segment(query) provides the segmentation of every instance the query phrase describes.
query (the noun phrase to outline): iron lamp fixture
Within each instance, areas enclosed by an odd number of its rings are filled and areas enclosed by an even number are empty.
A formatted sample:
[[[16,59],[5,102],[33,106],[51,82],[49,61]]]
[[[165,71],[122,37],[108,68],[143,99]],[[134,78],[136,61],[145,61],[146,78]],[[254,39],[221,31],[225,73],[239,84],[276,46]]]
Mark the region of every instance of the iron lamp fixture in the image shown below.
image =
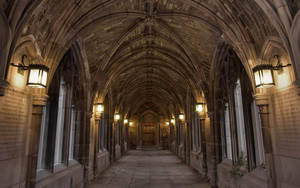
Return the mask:
[[[204,103],[198,103],[196,106],[196,111],[199,112],[203,112],[204,110]]]
[[[116,121],[120,120],[120,115],[119,114],[115,114],[114,118],[115,116],[115,120],[118,120]]]
[[[104,105],[101,103],[97,103],[96,106],[96,112],[102,113],[103,111],[104,113]]]
[[[46,88],[47,84],[47,80],[49,69],[49,68],[44,65],[40,64],[32,64],[28,66],[29,73],[28,76],[27,85],[32,87],[45,88]]]
[[[25,55],[22,56],[21,64],[17,65],[16,65],[12,63],[9,65],[16,67],[17,67],[22,70],[28,70],[29,72],[28,74],[27,85],[33,87],[42,88],[46,88],[49,69],[48,67],[42,64],[31,64],[28,66],[25,65],[24,61],[27,56]]]
[[[166,124],[167,125],[169,126],[170,123],[167,121]]]
[[[129,123],[130,128],[133,124],[133,122],[129,122]]]
[[[258,88],[266,87],[275,85],[274,82],[273,70],[273,66],[271,65],[258,65],[260,66],[256,66],[253,70],[254,75],[255,79],[255,86]]]
[[[180,114],[179,117],[180,120],[184,120],[184,114]]]
[[[255,84],[256,88],[270,87],[271,86],[275,85],[274,80],[274,75],[273,71],[276,70],[281,70],[285,67],[291,66],[291,64],[282,65],[282,63],[279,56],[277,55],[276,55],[273,57],[277,59],[277,65],[275,66],[270,65],[272,64],[265,64],[259,65],[253,68],[253,71],[255,79]]]
[[[124,124],[127,124],[128,123],[128,119],[124,119]]]

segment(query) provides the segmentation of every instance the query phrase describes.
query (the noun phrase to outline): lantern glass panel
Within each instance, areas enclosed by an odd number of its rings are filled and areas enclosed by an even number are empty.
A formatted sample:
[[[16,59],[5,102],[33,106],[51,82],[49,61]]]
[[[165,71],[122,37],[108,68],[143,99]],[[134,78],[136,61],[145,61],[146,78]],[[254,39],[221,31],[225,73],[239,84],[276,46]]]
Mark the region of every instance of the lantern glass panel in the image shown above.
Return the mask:
[[[30,65],[29,67],[29,71],[27,85],[34,87],[42,88],[46,87],[47,84],[48,68],[43,65]]]
[[[97,104],[97,112],[103,112],[104,110],[104,106],[101,104]]]
[[[120,119],[120,115],[118,114],[115,115],[115,120],[119,120]]]
[[[42,71],[42,80],[41,81],[42,85],[45,85],[46,87],[47,81],[47,72],[46,71]]]
[[[39,82],[40,73],[39,69],[31,69],[29,73],[29,79],[28,83],[34,83],[32,84],[37,83]]]
[[[255,82],[256,86],[258,86],[262,84],[261,82],[261,78],[260,71],[256,71],[254,77],[255,75]]]
[[[196,111],[199,112],[203,112],[204,109],[203,104],[197,104],[196,107]]]
[[[273,84],[273,80],[272,73],[270,69],[264,69],[263,71],[262,69],[263,77],[263,84]]]
[[[274,85],[273,74],[273,69],[271,65],[260,65],[262,66],[255,67],[253,71],[254,71],[255,85],[260,88],[265,87],[269,87],[273,85]]]

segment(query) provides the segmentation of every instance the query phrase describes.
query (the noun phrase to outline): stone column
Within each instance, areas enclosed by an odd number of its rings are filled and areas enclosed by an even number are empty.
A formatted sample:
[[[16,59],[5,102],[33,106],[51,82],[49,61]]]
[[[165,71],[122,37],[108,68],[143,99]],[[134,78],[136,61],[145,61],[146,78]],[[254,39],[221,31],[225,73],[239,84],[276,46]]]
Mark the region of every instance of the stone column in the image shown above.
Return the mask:
[[[8,85],[8,82],[4,80],[0,79],[0,96],[4,96],[5,94],[5,90]]]
[[[116,160],[120,158],[121,156],[121,149],[120,144],[121,138],[120,134],[121,130],[121,125],[120,120],[117,120],[115,124],[115,146],[114,144],[115,148],[115,158]]]
[[[29,129],[29,147],[28,156],[26,186],[28,188],[34,187],[35,185],[36,179],[37,165],[38,153],[39,143],[40,133],[41,123],[43,112],[43,107],[46,105],[48,97],[45,93],[45,89],[40,89],[32,88],[32,94],[33,92],[32,101],[32,112],[31,123]]]
[[[0,96],[4,95],[3,91],[2,83],[4,83],[5,88],[7,84],[5,80],[6,80],[7,73],[8,69],[8,56],[10,48],[10,44],[12,40],[12,34],[9,21],[4,10],[3,11],[1,6],[0,8],[0,34],[1,32],[0,39]]]
[[[271,130],[271,126],[269,120],[269,106],[268,97],[264,95],[257,95],[255,96],[257,104],[259,108],[259,112],[261,117],[261,121],[263,140],[264,146],[265,158],[267,174],[267,180],[268,188],[276,188],[276,173],[274,160],[272,144]]]
[[[91,112],[87,112],[86,117],[87,124],[89,128],[87,132],[88,133],[86,143],[85,145],[87,146],[86,149],[86,159],[85,168],[86,172],[85,177],[87,182],[91,182],[94,177],[94,165],[95,157],[94,153],[96,152],[95,149],[95,134],[96,130],[94,129],[98,126],[94,124],[96,123],[95,122],[94,118],[92,118],[93,113]]]
[[[218,124],[216,117],[216,113],[212,112],[209,112],[208,114],[210,122],[210,131],[209,140],[207,143],[207,149],[208,149],[207,153],[209,161],[207,161],[209,170],[209,174],[208,175],[210,179],[210,183],[213,188],[217,187],[217,151],[218,143],[217,145],[218,136],[216,132],[217,128],[216,127]]]
[[[94,177],[98,176],[97,175],[98,170],[96,169],[98,169],[97,166],[98,168],[97,161],[97,154],[99,153],[101,146],[100,147],[101,142],[101,138],[100,134],[101,128],[100,122],[101,114],[96,112],[94,117],[95,119],[94,137]]]
[[[160,146],[160,123],[159,123],[154,127],[156,128],[155,135],[156,143],[156,147],[159,148]]]
[[[192,123],[188,122],[185,124],[186,130],[186,148],[185,146],[186,150],[185,148],[186,152],[186,162],[189,166],[190,164],[190,155],[192,140],[191,134],[192,130],[190,129],[192,129],[191,124]]]
[[[138,136],[137,134],[138,139],[138,143],[136,144],[138,144],[137,149],[142,149],[142,136],[143,128],[141,123],[139,123],[137,127]]]

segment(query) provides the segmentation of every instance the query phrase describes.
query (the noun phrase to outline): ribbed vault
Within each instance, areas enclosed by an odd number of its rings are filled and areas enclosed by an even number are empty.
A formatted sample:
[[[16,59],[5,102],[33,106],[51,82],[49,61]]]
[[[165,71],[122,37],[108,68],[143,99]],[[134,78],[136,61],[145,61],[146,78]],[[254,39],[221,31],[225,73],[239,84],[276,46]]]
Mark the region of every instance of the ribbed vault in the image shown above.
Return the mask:
[[[42,0],[28,20],[25,32],[34,33],[42,50],[42,54],[54,73],[57,64],[69,46],[79,37],[83,40],[95,92],[100,100],[105,98],[108,92],[113,95],[115,109],[121,109],[128,115],[141,114],[148,109],[165,116],[184,110],[187,95],[192,91],[195,100],[202,91],[207,92],[208,84],[214,53],[220,43],[225,42],[231,45],[238,55],[248,72],[254,65],[249,60],[256,56],[262,47],[264,39],[270,36],[277,36],[278,32],[269,22],[265,23],[268,19],[255,0],[243,0],[239,1],[225,0],[206,1],[188,0],[131,0],[127,1],[121,0],[93,0],[79,1]],[[32,23],[38,23],[33,28]]]

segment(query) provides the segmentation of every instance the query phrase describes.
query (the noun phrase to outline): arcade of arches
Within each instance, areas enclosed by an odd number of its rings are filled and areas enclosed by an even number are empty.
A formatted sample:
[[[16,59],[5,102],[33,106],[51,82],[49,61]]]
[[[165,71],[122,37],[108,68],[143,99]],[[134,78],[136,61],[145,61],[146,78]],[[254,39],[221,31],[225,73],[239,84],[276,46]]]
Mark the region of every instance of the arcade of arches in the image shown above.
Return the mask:
[[[57,187],[88,187],[97,182],[101,184],[102,174],[124,163],[138,167],[144,157],[154,158],[155,165],[144,167],[154,170],[166,165],[170,154],[177,165],[182,165],[172,157],[176,157],[188,168],[211,187],[228,188],[300,188],[300,0],[0,0],[0,188]],[[171,167],[183,182],[185,176],[176,165]],[[147,186],[133,183],[132,187]],[[164,183],[159,185],[153,187],[164,187]],[[165,169],[167,173],[173,170]]]

